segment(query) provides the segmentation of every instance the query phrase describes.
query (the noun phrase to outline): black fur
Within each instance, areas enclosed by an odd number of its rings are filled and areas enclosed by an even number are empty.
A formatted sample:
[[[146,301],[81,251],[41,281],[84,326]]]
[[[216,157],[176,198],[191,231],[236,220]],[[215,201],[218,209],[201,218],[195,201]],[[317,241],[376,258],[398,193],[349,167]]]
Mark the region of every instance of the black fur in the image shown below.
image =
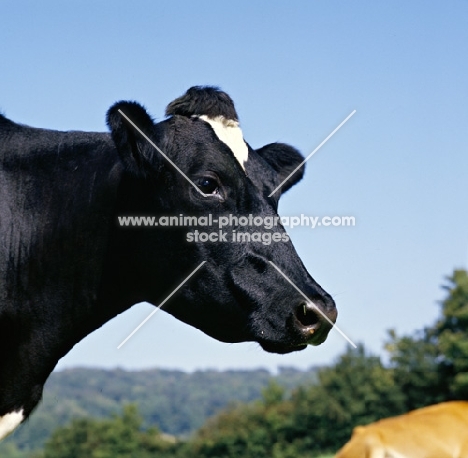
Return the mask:
[[[260,155],[276,172],[280,183],[288,177],[298,166],[303,161],[303,157],[297,149],[289,145],[281,143],[273,143],[256,150],[256,153]],[[286,181],[278,191],[284,193],[302,179],[305,171],[305,164],[302,164],[300,168]]]
[[[155,141],[159,144],[161,143],[159,138],[154,139],[154,122],[143,106],[136,102],[129,102],[128,101],[115,103],[108,111],[106,117],[107,124],[111,131],[111,135],[114,143],[121,146],[118,150],[121,158],[128,170],[136,174],[141,174],[146,175],[155,169],[151,159],[156,156],[153,148],[147,148],[148,142],[144,139],[143,135],[134,128],[131,123],[135,124],[146,136],[151,135]],[[144,145],[144,148],[138,149],[140,144]]]
[[[185,94],[171,102],[166,109],[166,116],[179,115],[189,117],[196,115],[205,115],[210,118],[214,118],[218,116],[222,116],[230,120],[238,121],[238,116],[233,101],[230,96],[216,87],[208,86],[194,86],[187,90]]]

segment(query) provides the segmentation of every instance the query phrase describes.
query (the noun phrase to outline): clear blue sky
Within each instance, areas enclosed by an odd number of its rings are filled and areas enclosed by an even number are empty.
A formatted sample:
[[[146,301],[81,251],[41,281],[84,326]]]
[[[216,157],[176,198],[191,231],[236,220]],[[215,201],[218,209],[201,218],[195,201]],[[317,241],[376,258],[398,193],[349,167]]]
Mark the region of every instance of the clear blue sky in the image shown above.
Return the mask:
[[[285,196],[279,211],[284,215],[306,214],[315,216],[354,215],[358,224],[352,228],[294,229],[290,234],[311,275],[335,297],[339,310],[339,326],[355,341],[363,342],[372,350],[380,353],[387,328],[406,334],[431,323],[438,315],[444,277],[468,262],[468,5],[466,1],[428,2],[420,0],[383,2],[295,1],[219,2],[209,1],[2,1],[0,17],[0,110],[15,121],[39,127],[104,131],[106,109],[118,99],[132,99],[143,103],[156,118],[162,119],[165,105],[194,84],[218,84],[235,99],[246,140],[255,147],[274,141],[289,142],[308,155],[354,108],[358,113],[309,161],[305,179]],[[217,342],[159,312],[118,352],[115,347],[153,308],[147,304],[136,306],[84,340],[58,364],[60,368],[82,365],[131,368],[158,367],[187,369],[295,366],[301,368],[332,362],[344,349],[347,343],[334,331],[322,346],[287,356],[266,355],[255,343],[228,345]]]

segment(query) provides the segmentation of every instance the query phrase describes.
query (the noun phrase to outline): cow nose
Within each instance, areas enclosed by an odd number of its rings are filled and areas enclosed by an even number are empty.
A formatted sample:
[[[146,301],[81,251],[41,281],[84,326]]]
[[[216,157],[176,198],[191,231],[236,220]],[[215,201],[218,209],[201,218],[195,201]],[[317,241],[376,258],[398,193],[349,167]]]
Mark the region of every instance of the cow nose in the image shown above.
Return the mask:
[[[319,313],[317,309],[312,302],[300,302],[295,311],[295,316],[299,324],[303,328],[308,328],[316,326],[320,321],[319,317]]]
[[[325,306],[322,301],[301,301],[296,307],[294,311],[295,325],[296,328],[306,342],[313,345],[317,345],[323,342],[336,319],[337,314],[334,303]]]

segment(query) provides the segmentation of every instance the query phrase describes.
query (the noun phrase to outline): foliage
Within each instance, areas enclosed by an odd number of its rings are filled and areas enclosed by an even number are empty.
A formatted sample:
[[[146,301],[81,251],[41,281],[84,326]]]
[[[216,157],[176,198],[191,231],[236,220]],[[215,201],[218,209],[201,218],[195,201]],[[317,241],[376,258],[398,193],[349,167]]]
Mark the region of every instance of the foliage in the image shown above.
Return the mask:
[[[384,368],[379,357],[367,355],[362,345],[355,350],[348,350],[333,367],[319,370],[319,378],[320,384],[299,388],[286,400],[278,385],[272,384],[264,392],[262,402],[243,406],[235,406],[210,420],[197,434],[192,444],[192,456],[203,458],[269,457],[286,458],[299,456],[303,457],[316,456],[318,452],[334,451],[348,439],[354,426],[403,412],[404,408],[403,397],[393,379],[391,371]]]
[[[1,457],[4,458],[42,458],[39,452],[32,453],[19,449],[16,444],[10,442],[5,444],[1,449]]]
[[[405,412],[447,400],[449,396],[447,382],[447,371],[440,367],[440,361],[442,355],[436,333],[433,328],[425,328],[421,331],[416,332],[413,336],[398,337],[394,330],[388,330],[389,339],[385,347],[389,354],[395,382],[399,387],[405,399]]]
[[[401,413],[404,411],[403,397],[393,378],[393,373],[384,367],[379,357],[366,353],[363,345],[359,345],[356,349],[348,349],[345,354],[340,357],[335,365],[319,372],[320,385],[306,390],[299,390],[293,399],[295,400],[294,415],[295,440],[301,439],[304,449],[323,450],[335,450],[349,439],[354,426],[369,423],[385,417]],[[296,433],[301,428],[301,434]]]
[[[181,371],[155,369],[135,372],[121,370],[85,369],[81,368],[54,372],[46,383],[43,400],[39,407],[25,424],[20,426],[13,434],[0,444],[0,458],[31,458],[33,452],[41,448],[44,442],[56,428],[78,418],[106,418],[120,411],[124,404],[132,403],[137,405],[143,419],[143,427],[154,425],[164,433],[180,436],[187,436],[203,425],[206,419],[214,415],[233,402],[249,402],[261,398],[262,391],[272,379],[289,391],[301,384],[317,381],[316,369],[302,371],[292,368],[281,368],[276,376],[265,370],[237,371],[198,371],[191,373],[185,373]]]
[[[166,457],[173,456],[178,446],[176,442],[165,440],[155,428],[145,431],[141,430],[142,419],[138,414],[135,406],[127,405],[121,416],[114,415],[110,420],[77,419],[73,420],[70,425],[56,430],[45,446],[43,458],[148,458],[152,456]]]
[[[291,458],[295,455],[285,446],[285,431],[284,427],[285,421],[291,414],[291,403],[284,400],[284,391],[276,383],[271,383],[267,389],[263,391],[263,400],[247,405],[232,406],[207,422],[198,432],[190,445],[190,456],[197,458],[228,458],[232,457],[255,458]]]
[[[442,303],[442,318],[437,322],[436,327],[441,352],[443,356],[440,366],[445,368],[445,372],[449,371],[453,376],[450,382],[450,390],[452,397],[460,399],[468,399],[468,273],[464,270],[456,270],[451,277],[448,277],[448,284],[443,287],[447,292],[447,297]]]

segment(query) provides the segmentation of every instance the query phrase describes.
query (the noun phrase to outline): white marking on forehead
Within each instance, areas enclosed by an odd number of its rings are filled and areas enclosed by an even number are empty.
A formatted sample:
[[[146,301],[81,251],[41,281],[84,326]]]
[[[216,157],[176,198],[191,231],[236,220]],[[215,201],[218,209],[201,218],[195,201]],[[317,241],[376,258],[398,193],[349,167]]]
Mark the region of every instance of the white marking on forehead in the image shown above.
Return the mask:
[[[10,433],[24,420],[23,410],[21,409],[20,411],[16,411],[2,416],[0,416],[0,440],[7,436]]]
[[[248,148],[243,138],[243,135],[238,122],[233,120],[227,119],[221,115],[214,118],[210,118],[204,114],[198,117],[211,125],[219,139],[229,147],[240,164],[245,171],[244,163],[248,160]]]

